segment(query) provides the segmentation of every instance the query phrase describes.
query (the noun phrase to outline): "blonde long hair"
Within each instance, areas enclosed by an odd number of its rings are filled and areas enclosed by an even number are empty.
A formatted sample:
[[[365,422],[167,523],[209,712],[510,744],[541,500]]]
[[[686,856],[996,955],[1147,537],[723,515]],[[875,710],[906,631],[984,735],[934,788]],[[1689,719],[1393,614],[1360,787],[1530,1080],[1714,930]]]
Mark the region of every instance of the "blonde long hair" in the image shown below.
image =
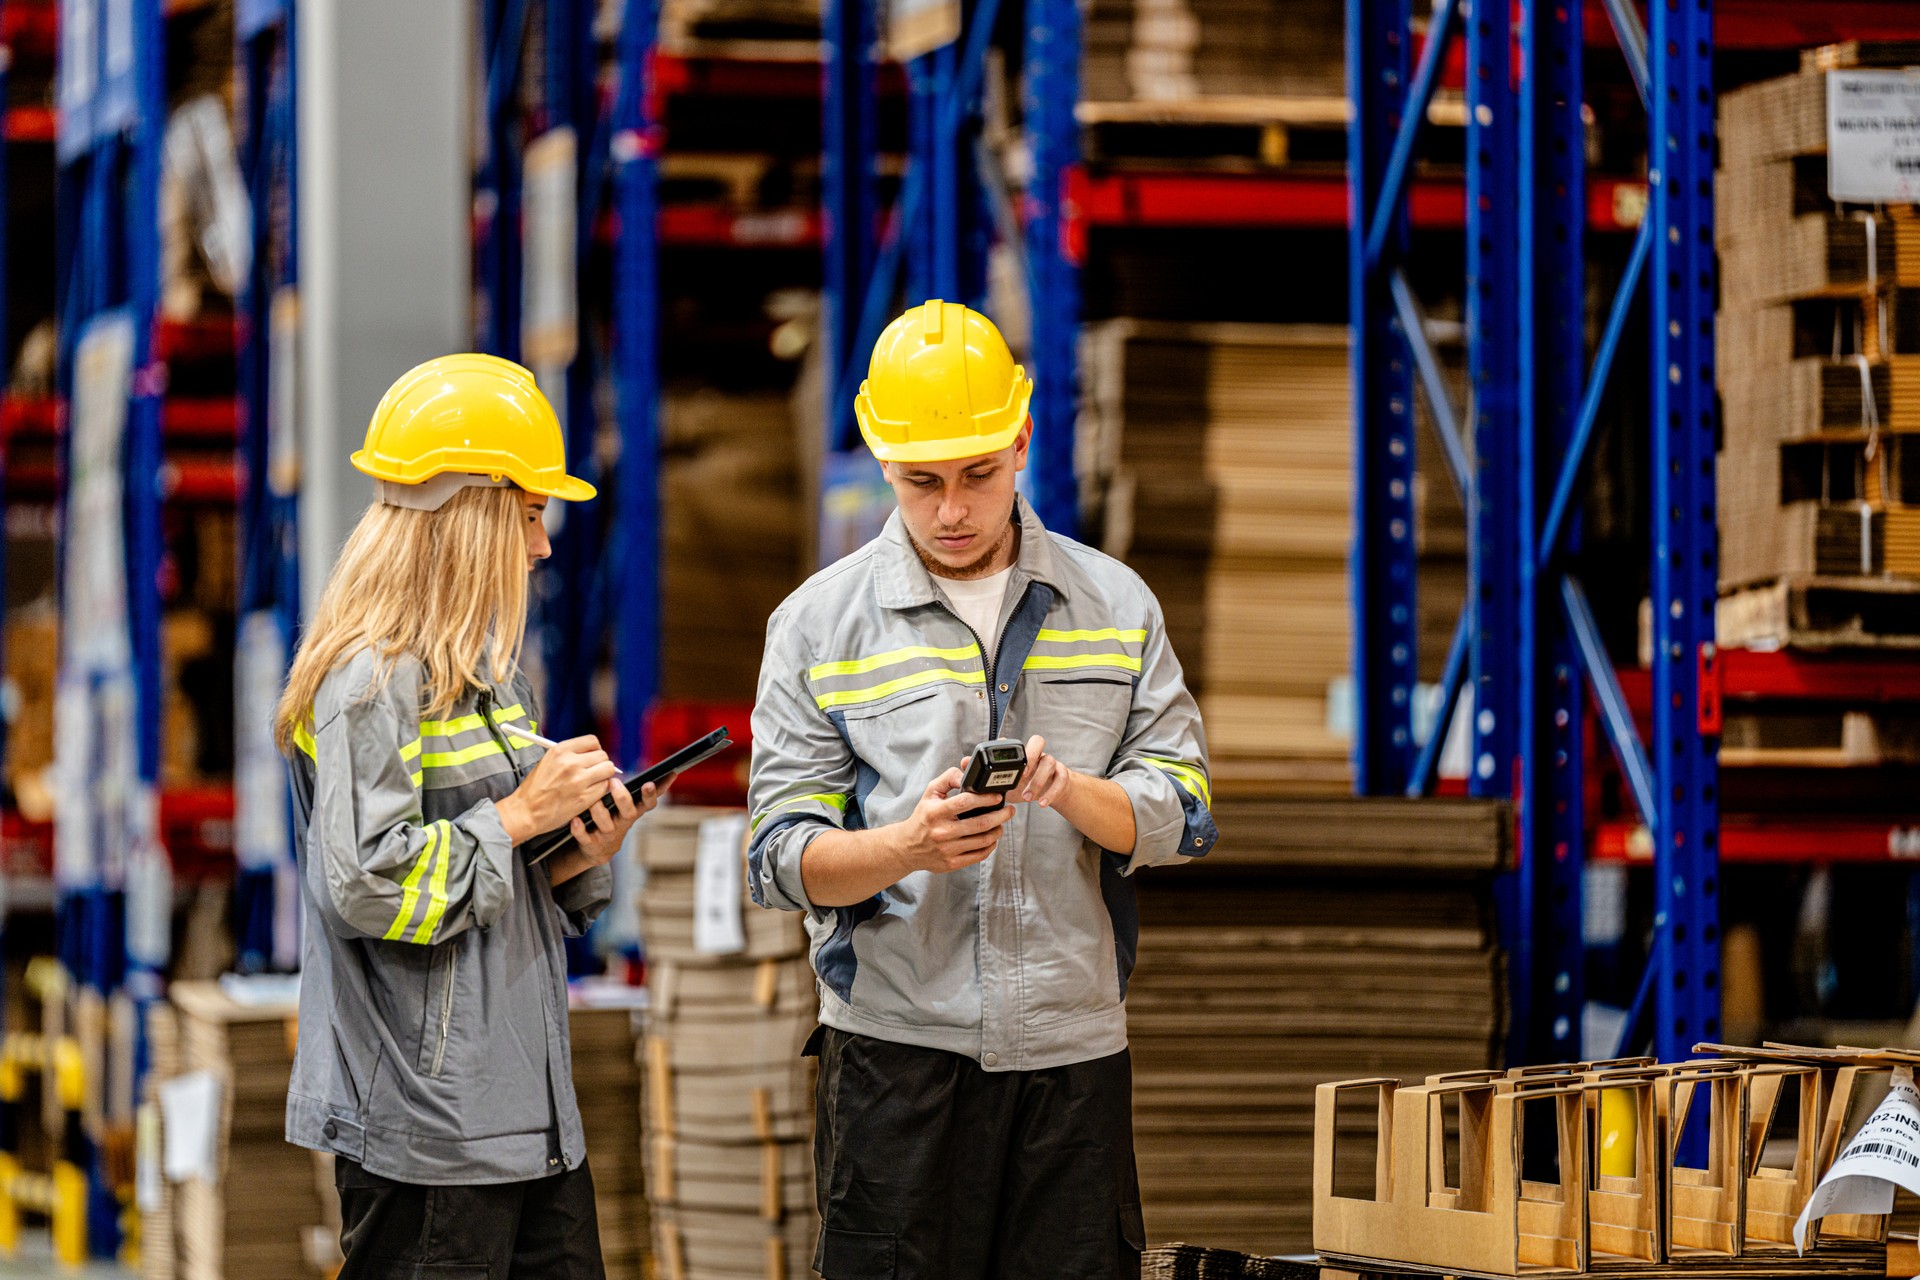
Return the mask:
[[[324,678],[362,649],[371,646],[382,659],[378,680],[385,682],[397,657],[408,653],[423,664],[429,700],[424,716],[444,715],[469,688],[509,679],[519,662],[528,608],[528,553],[521,491],[515,488],[464,488],[437,511],[420,511],[376,503],[367,509],[346,542],[295,657],[274,720],[275,739],[283,755],[292,753],[295,725],[309,716]]]

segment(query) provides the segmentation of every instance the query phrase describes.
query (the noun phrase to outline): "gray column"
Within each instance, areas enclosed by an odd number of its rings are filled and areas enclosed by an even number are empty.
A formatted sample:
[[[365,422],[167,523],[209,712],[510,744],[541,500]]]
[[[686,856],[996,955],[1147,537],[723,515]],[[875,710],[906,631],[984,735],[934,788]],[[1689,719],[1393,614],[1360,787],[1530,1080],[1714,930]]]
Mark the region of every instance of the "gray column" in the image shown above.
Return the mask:
[[[300,551],[305,615],[310,616],[338,549],[371,497],[371,483],[347,459],[361,444],[370,414],[391,380],[422,359],[471,348],[469,63],[471,3],[463,0],[304,0],[298,6],[299,267],[301,298],[299,354],[302,478]]]

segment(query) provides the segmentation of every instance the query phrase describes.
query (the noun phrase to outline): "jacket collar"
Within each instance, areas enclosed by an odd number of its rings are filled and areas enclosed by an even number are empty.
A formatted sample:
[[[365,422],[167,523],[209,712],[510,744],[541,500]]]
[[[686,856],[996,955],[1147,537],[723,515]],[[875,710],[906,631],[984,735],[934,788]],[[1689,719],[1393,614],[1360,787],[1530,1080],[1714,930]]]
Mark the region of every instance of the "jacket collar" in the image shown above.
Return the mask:
[[[890,516],[878,541],[874,578],[876,604],[883,608],[907,609],[931,604],[942,598],[931,575],[919,557],[897,509]],[[1016,494],[1015,517],[1021,524],[1021,546],[1008,589],[1013,593],[1030,581],[1047,584],[1062,599],[1066,593],[1051,538],[1024,496]]]

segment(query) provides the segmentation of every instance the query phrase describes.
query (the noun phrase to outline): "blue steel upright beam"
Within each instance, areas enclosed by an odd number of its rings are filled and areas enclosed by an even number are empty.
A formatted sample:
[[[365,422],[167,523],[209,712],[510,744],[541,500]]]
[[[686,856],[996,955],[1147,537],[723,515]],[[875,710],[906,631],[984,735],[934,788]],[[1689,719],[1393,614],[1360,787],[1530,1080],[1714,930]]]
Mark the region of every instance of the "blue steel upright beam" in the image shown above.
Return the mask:
[[[614,377],[622,444],[617,480],[615,556],[620,566],[614,658],[617,674],[615,746],[622,764],[636,768],[641,757],[644,717],[657,692],[660,661],[660,515],[658,399],[657,128],[647,76],[658,25],[658,0],[626,0],[618,52],[618,80],[612,149],[613,176],[621,233],[615,255]]]
[[[1671,1061],[1689,1054],[1694,1043],[1719,1036],[1718,777],[1717,701],[1702,676],[1712,668],[1717,574],[1715,451],[1717,424],[1714,365],[1715,262],[1713,236],[1714,94],[1712,76],[1712,9],[1710,0],[1671,0],[1650,5],[1649,217],[1654,221],[1650,283],[1653,559],[1651,592],[1653,625],[1653,739],[1657,816],[1653,833],[1656,920],[1666,922],[1656,933],[1653,1043],[1660,1058]]]
[[[826,449],[841,449],[843,425],[851,420],[851,387],[842,384],[865,366],[855,353],[866,284],[875,267],[877,226],[878,100],[873,52],[875,37],[873,0],[828,0],[824,17],[822,201],[824,212],[823,332],[825,336]]]
[[[1517,992],[1513,1046],[1527,1061],[1580,1059],[1584,997],[1583,880],[1586,840],[1582,778],[1583,683],[1560,601],[1534,554],[1544,506],[1577,432],[1585,369],[1584,164],[1582,109],[1582,16],[1580,0],[1525,0],[1522,13],[1518,154],[1520,163],[1519,414],[1519,537],[1511,544],[1522,635],[1517,724],[1520,750],[1520,883],[1533,921],[1525,963],[1513,966],[1525,989]]]
[[[1527,659],[1516,552],[1521,530],[1521,430],[1517,386],[1520,343],[1520,206],[1528,187],[1519,172],[1520,111],[1514,83],[1511,7],[1496,0],[1476,0],[1465,15],[1466,111],[1468,398],[1475,478],[1473,500],[1467,505],[1472,553],[1468,566],[1468,587],[1475,613],[1471,659],[1473,721],[1468,786],[1475,796],[1510,797],[1514,789],[1520,679]],[[1522,915],[1511,918],[1506,936],[1515,974],[1523,972],[1532,923]],[[1515,1026],[1524,1024],[1524,1003],[1515,989]]]
[[[1404,206],[1395,200],[1375,263],[1367,259],[1367,231],[1386,181],[1395,141],[1408,100],[1410,0],[1346,0],[1347,79],[1353,107],[1348,132],[1349,224],[1349,303],[1354,424],[1352,593],[1353,599],[1354,774],[1356,789],[1366,795],[1403,793],[1414,770],[1412,703],[1416,680],[1416,560],[1413,499],[1415,451],[1412,359],[1392,301],[1386,270],[1405,253],[1408,226]]]
[[[297,280],[295,237],[295,56],[292,0],[249,0],[236,8],[235,27],[239,93],[238,151],[253,211],[251,265],[237,302],[237,345],[243,488],[240,500],[240,571],[238,613],[244,638],[249,619],[267,615],[277,629],[280,654],[291,655],[298,633],[297,495],[275,467],[274,415],[275,394],[273,352],[275,300]],[[234,911],[241,970],[261,970],[292,953],[292,940],[274,938],[278,879],[287,869],[247,863],[245,847],[238,847]],[[284,850],[293,848],[289,804]],[[237,789],[236,805],[250,803],[245,787]],[[278,423],[277,431],[291,431],[292,423]],[[249,826],[244,817],[235,826],[243,831]]]
[[[1023,106],[1034,169],[1026,197],[1025,247],[1031,275],[1032,361],[1036,382],[1031,414],[1037,424],[1032,447],[1032,497],[1039,516],[1050,529],[1077,536],[1079,508],[1074,452],[1079,314],[1079,269],[1066,251],[1066,182],[1079,156],[1079,136],[1073,108],[1079,99],[1081,16],[1077,0],[1027,0]]]

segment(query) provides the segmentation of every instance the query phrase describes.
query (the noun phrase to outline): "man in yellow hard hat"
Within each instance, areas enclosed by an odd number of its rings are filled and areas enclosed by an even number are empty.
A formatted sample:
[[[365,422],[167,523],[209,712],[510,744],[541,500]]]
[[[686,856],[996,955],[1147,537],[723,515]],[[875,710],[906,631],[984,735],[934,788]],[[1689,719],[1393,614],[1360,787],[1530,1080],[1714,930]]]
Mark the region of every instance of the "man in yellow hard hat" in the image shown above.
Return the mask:
[[[771,618],[753,721],[749,873],[757,902],[807,914],[824,1024],[808,1048],[820,1057],[816,1159],[823,1229],[814,1263],[826,1280],[1138,1276],[1144,1235],[1133,1159],[1124,997],[1138,936],[1130,873],[1207,853],[1215,839],[1203,729],[1151,591],[1123,564],[1044,528],[1015,487],[1029,457],[1031,382],[989,320],[961,305],[932,300],[896,319],[880,337],[855,405],[861,430],[899,502],[881,537],[803,584]],[[963,767],[978,749],[1026,756],[1005,799],[962,791]]]

